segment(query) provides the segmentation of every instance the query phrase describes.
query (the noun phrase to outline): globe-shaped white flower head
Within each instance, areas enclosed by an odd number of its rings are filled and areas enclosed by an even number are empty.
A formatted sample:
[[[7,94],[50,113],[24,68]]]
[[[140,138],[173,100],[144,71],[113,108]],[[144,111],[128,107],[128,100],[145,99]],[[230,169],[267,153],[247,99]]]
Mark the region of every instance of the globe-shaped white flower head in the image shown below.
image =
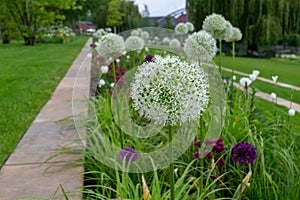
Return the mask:
[[[203,71],[197,63],[190,63],[182,60],[176,56],[168,56],[164,58],[158,55],[154,56],[153,62],[146,62],[139,66],[137,70],[134,78],[131,84],[131,96],[133,100],[133,107],[138,111],[140,115],[145,117],[153,122],[153,123],[167,125],[178,125],[183,124],[192,120],[197,119],[206,108],[209,102],[209,86],[206,73]]]
[[[277,97],[276,93],[273,92],[270,94],[272,101],[276,101]]]
[[[99,41],[95,43],[96,45],[96,49],[99,54],[103,56],[114,55],[120,54],[124,51],[125,47],[124,41],[123,37],[113,33],[107,33],[109,34],[105,35],[99,39]]]
[[[169,45],[170,41],[171,40],[167,37],[164,37],[162,41],[163,44],[165,45]]]
[[[188,32],[193,32],[194,30],[194,25],[190,22],[186,22],[186,25],[188,29]]]
[[[220,40],[224,39],[226,35],[230,35],[230,28],[229,30],[231,24],[225,19],[222,15],[213,13],[212,15],[206,16],[205,21],[204,19],[202,29],[212,34],[213,37],[219,40]]]
[[[184,51],[188,58],[189,58],[193,60],[200,61],[200,62],[212,60],[216,53],[217,48],[216,45],[216,41],[210,34],[203,30],[196,33],[194,33],[187,38],[184,45]]]
[[[239,82],[240,82],[240,86],[241,85],[244,87],[249,86],[252,82],[252,80],[251,79],[246,77],[242,77]]]
[[[234,27],[233,26],[232,31],[231,37],[226,37],[225,40],[227,42],[232,42],[241,40],[242,36],[242,34],[239,28]]]
[[[181,35],[186,34],[187,34],[189,30],[187,25],[184,23],[178,23],[175,28],[175,32],[178,34],[183,34]]]
[[[139,36],[140,35],[140,31],[136,29],[137,30],[132,30],[131,33],[132,36]]]
[[[127,50],[131,51],[136,50],[140,50],[144,48],[144,40],[141,38],[137,36],[130,36],[126,39],[125,44],[125,46]]]
[[[109,33],[103,29],[98,29],[94,34],[93,32],[93,37],[97,39],[99,39],[105,35]]]
[[[169,46],[171,49],[179,49],[181,45],[180,41],[177,39],[175,38],[171,40],[170,39]]]
[[[272,79],[274,83],[276,83],[278,78],[278,76],[272,76]]]
[[[141,38],[145,40],[149,39],[149,35],[150,36],[148,32],[147,31],[143,31],[141,34]]]
[[[295,116],[295,110],[291,108],[291,110],[290,108],[288,112],[289,116]]]

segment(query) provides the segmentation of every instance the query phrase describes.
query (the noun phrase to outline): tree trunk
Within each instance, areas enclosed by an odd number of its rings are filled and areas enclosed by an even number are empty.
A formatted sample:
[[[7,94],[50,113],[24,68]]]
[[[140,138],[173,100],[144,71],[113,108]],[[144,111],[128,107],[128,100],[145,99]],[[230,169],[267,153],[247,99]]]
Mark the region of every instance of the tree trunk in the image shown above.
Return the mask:
[[[23,37],[25,45],[28,46],[33,46],[35,43],[35,36],[30,36],[28,37]]]
[[[5,44],[9,44],[10,42],[10,36],[8,32],[4,32],[2,35],[2,43]]]

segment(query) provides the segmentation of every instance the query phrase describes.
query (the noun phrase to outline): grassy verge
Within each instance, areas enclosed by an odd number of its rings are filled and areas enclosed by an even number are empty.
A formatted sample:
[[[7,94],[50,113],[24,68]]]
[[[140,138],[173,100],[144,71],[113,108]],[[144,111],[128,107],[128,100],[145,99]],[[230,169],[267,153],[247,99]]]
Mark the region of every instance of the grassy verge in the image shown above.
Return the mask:
[[[294,61],[286,60],[270,59],[250,58],[240,57],[236,57],[236,65],[235,70],[250,74],[252,73],[252,70],[259,70],[260,72],[259,76],[269,79],[272,79],[272,76],[277,75],[279,76],[278,81],[297,86],[299,86],[299,81],[297,81],[297,78],[300,73],[300,64]],[[273,92],[277,94],[277,96],[300,104],[300,91],[291,91],[293,90],[269,83],[257,80],[252,85],[260,91],[264,92],[269,94]],[[231,68],[232,64],[232,58],[227,56],[223,58],[224,67]],[[231,72],[222,71],[223,75],[227,76],[231,76]],[[235,75],[237,76],[237,83],[242,76],[239,75]]]
[[[15,42],[9,45],[0,45],[0,72],[1,76],[0,81],[1,86],[0,91],[1,96],[0,103],[0,167],[10,153],[11,154],[20,138],[28,128],[42,107],[47,101],[58,84],[65,74],[75,58],[82,48],[88,38],[86,37],[78,37],[76,40],[68,44],[37,44],[31,47],[25,46],[23,44]]]
[[[251,74],[253,70],[259,70],[260,72],[260,76],[268,79],[272,79],[272,76],[278,75],[279,76],[278,81],[290,84],[297,86],[300,86],[299,78],[300,70],[300,64],[299,62],[294,60],[280,59],[272,59],[256,58],[240,57],[236,57],[235,62],[235,70]],[[232,68],[232,57],[228,56],[223,56],[222,59],[222,65],[228,68]]]

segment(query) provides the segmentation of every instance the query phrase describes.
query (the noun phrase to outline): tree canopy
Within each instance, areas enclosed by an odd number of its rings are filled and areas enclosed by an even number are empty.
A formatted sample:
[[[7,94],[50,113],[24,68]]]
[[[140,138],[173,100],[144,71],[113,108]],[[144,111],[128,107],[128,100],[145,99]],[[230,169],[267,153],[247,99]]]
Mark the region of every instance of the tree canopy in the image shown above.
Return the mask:
[[[300,31],[300,0],[225,0],[221,1],[215,0],[186,0],[187,8],[190,20],[194,23],[196,30],[200,30],[202,26],[202,22],[206,16],[215,13],[221,14],[235,26],[240,28],[243,33],[243,37],[250,45],[261,44],[273,44],[282,40],[288,36],[299,35]]]

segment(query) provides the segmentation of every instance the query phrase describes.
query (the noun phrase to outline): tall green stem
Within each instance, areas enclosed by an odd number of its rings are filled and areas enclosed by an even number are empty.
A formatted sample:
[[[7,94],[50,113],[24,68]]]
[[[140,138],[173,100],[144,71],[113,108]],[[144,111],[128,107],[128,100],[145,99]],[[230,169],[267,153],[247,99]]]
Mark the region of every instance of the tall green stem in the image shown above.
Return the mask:
[[[219,71],[221,75],[222,67],[222,40],[219,40],[220,53],[219,54]]]
[[[173,158],[173,147],[172,143],[173,127],[171,126],[169,126],[168,135],[169,133],[169,154],[170,154],[169,156],[171,160],[171,163],[169,167],[170,179],[170,184],[171,198],[170,198],[171,200],[175,200],[175,196],[174,181],[174,164],[172,160]]]
[[[115,61],[115,59],[112,63],[113,78],[114,80],[114,87],[117,87],[116,71]],[[119,129],[120,139],[120,145],[122,149],[124,148],[123,137],[122,131],[123,130]],[[118,100],[116,100],[117,113],[118,123],[120,123],[120,116],[118,110],[119,112]],[[114,97],[117,98],[117,97],[118,96]]]
[[[234,75],[235,65],[235,43],[233,40],[232,45],[232,60],[233,58],[232,67],[232,77]]]

